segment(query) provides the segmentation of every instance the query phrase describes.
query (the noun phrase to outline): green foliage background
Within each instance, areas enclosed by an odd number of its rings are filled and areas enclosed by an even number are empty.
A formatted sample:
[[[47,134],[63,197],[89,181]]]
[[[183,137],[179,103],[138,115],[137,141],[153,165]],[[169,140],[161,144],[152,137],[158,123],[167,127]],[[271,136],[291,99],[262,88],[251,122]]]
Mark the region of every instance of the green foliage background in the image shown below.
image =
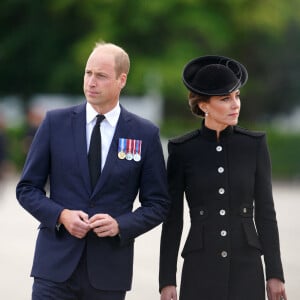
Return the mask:
[[[115,43],[126,49],[131,58],[131,69],[127,85],[124,91],[124,95],[142,95],[152,90],[161,92],[165,102],[164,121],[162,125],[162,132],[165,136],[176,135],[198,125],[197,121],[191,115],[187,106],[186,91],[181,80],[181,73],[184,66],[191,58],[207,54],[218,54],[232,57],[243,62],[249,71],[249,81],[242,91],[242,121],[252,124],[267,120],[274,114],[291,112],[299,103],[300,79],[300,0],[277,0],[143,0],[1,0],[0,6],[0,102],[2,96],[10,94],[21,96],[25,105],[32,95],[39,93],[82,94],[82,79],[85,62],[96,41],[102,40]],[[288,144],[285,137],[274,133],[270,137],[271,149],[275,159],[275,170],[284,176],[290,176],[291,172],[299,174],[299,165],[293,162],[287,164],[287,159],[292,160],[291,155],[283,154],[291,149],[282,147]],[[299,149],[299,137],[292,136],[293,148]],[[285,171],[284,165],[294,167],[296,171]]]

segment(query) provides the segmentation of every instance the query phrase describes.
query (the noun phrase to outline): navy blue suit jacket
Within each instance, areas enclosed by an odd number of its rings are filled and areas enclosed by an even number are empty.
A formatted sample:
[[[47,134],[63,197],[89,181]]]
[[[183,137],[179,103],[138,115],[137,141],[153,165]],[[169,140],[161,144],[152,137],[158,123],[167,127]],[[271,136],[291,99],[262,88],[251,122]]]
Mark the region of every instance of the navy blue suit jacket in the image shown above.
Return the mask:
[[[25,163],[22,175],[16,190],[19,203],[40,222],[31,276],[62,282],[69,278],[75,269],[86,245],[89,277],[91,284],[98,289],[107,290],[127,290],[131,289],[133,262],[133,251],[134,239],[163,221],[168,211],[169,204],[167,189],[165,166],[158,128],[148,121],[133,114],[121,107],[121,112],[105,165],[100,178],[93,192],[91,189],[88,166],[86,138],[86,103],[65,109],[54,110],[47,113],[33,141]],[[99,213],[107,213],[116,219],[119,224],[120,236],[101,238],[97,237],[92,231],[83,239],[78,239],[70,235],[62,225],[58,231],[56,227],[60,213],[64,208],[84,211],[90,216]],[[139,162],[118,158],[118,144],[119,138],[126,138],[142,140],[141,158]],[[138,194],[141,205],[133,212],[133,204]],[[50,196],[45,194],[45,185],[48,179],[50,184]]]

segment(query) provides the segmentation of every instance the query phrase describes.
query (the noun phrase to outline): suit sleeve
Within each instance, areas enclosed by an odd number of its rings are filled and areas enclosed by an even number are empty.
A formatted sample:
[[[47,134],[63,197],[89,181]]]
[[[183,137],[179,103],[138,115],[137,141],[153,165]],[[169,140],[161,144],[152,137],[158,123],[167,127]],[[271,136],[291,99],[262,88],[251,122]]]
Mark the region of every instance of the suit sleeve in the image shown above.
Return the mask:
[[[51,158],[50,153],[50,125],[49,116],[48,113],[45,119],[40,126],[34,138],[26,159],[21,178],[16,188],[16,196],[20,204],[32,215],[45,226],[55,229],[56,228],[57,220],[63,208],[50,199],[46,196],[45,187],[48,177],[50,174],[50,162]]]
[[[167,180],[166,169],[161,142],[160,141],[158,128],[148,141],[149,142],[145,153],[144,154],[144,160],[140,171],[139,182],[139,200],[141,205],[134,211],[120,216],[116,218],[119,225],[121,243],[123,244],[148,231],[161,223],[165,219],[169,209],[169,198],[167,188]]]
[[[182,162],[183,158],[179,153],[175,144],[169,143],[168,147],[169,153],[167,168],[169,191],[171,199],[171,209],[167,219],[163,224],[161,233],[160,256],[159,279],[159,290],[168,285],[176,285],[176,278],[178,254],[183,227],[183,208],[184,186],[184,177],[183,164]]]
[[[263,136],[260,140],[258,147],[257,158],[257,168],[255,182],[255,220],[258,233],[263,249],[266,273],[266,279],[277,278],[284,282],[284,278],[280,252],[279,237],[276,215],[272,193],[271,172],[271,165],[269,153],[266,140],[266,136]]]

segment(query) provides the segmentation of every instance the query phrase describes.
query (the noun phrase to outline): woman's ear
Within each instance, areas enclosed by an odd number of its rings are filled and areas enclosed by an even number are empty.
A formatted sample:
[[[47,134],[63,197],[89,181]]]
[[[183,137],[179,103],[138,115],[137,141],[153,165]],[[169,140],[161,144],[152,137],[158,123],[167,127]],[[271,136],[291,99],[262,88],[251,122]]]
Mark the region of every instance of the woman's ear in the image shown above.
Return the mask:
[[[204,102],[200,102],[199,101],[198,106],[204,113],[207,113],[207,104]]]

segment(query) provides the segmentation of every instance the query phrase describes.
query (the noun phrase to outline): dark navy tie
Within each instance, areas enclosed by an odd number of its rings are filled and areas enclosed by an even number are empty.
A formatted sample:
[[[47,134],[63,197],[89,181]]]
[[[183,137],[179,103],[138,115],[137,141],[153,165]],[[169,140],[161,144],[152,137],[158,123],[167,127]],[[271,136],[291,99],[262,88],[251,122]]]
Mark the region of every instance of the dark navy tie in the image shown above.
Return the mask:
[[[91,182],[92,189],[94,189],[101,172],[101,142],[100,123],[105,119],[105,115],[97,115],[97,120],[92,132],[89,149],[88,156],[89,169]]]

